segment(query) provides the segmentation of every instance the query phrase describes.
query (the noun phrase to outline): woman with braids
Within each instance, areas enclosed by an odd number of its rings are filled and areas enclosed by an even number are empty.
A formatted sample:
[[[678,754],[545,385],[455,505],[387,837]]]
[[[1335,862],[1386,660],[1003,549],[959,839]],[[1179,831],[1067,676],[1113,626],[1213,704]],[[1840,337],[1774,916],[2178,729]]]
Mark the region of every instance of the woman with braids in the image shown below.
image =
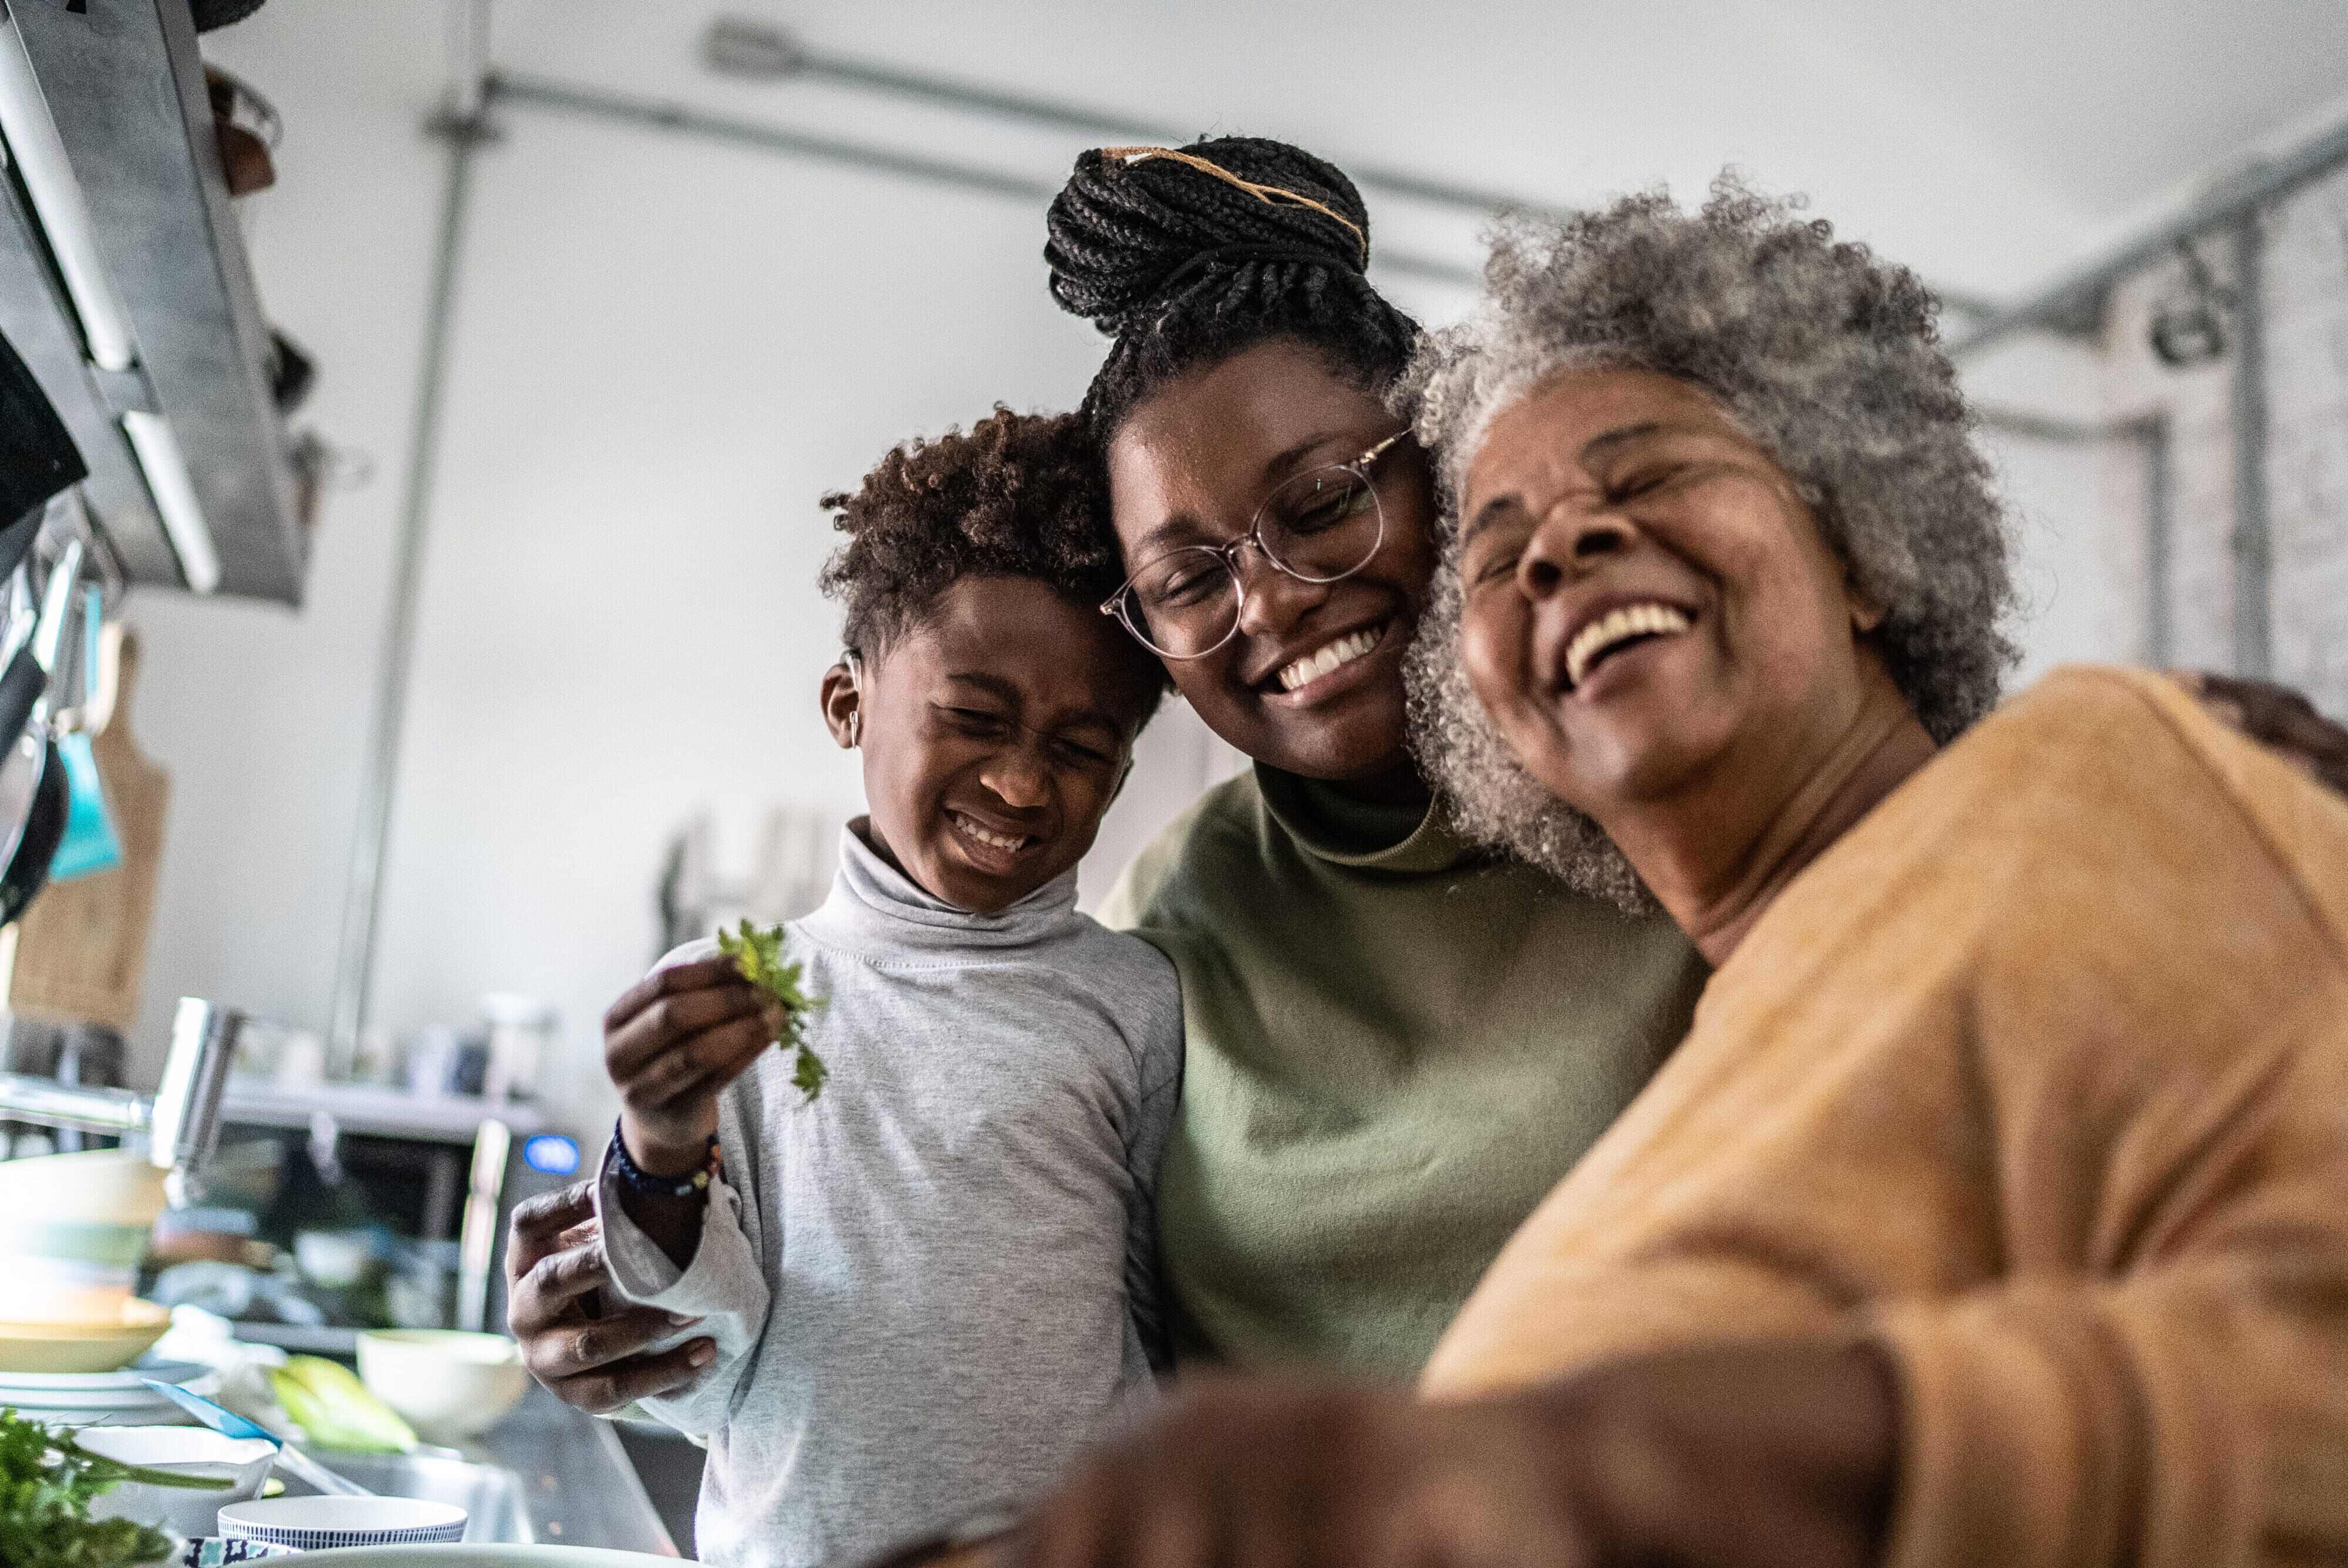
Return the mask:
[[[1026,1568],[1464,1563],[2209,1568],[2348,1559],[2348,805],[2150,672],[2075,667],[1991,713],[2009,645],[2009,532],[1921,284],[1797,212],[1725,179],[1694,215],[1658,194],[1501,234],[1478,313],[1426,343],[1397,396],[1439,463],[1447,518],[1436,589],[1410,671],[1422,761],[1468,831],[1546,862],[1580,890],[1665,911],[1714,968],[1689,1037],[1492,1265],[1409,1398],[1262,1383],[1208,1389],[1097,1455],[1033,1517],[1006,1556]]]

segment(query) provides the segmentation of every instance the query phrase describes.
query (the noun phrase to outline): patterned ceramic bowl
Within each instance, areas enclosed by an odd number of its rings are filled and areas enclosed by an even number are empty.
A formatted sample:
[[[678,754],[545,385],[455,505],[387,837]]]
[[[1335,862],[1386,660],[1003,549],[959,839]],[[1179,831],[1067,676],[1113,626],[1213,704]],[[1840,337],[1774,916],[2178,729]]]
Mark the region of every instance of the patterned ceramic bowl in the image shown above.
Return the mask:
[[[354,1546],[454,1542],[461,1541],[469,1516],[465,1509],[450,1504],[392,1497],[308,1496],[254,1501],[221,1507],[217,1528],[223,1538],[263,1541],[306,1551]]]

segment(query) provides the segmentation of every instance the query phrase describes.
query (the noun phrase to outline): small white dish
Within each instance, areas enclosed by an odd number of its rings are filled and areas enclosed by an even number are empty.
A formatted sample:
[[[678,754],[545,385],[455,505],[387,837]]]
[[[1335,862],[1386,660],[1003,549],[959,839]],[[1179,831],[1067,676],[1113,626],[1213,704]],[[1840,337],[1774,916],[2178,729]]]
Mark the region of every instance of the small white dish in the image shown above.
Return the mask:
[[[517,1344],[504,1336],[451,1330],[391,1330],[365,1332],[358,1336],[355,1359],[366,1387],[430,1440],[445,1443],[478,1435],[504,1417],[523,1396],[529,1382]]]
[[[228,1489],[216,1491],[182,1490],[138,1481],[125,1481],[96,1498],[90,1506],[93,1518],[127,1518],[143,1524],[161,1524],[188,1538],[211,1534],[219,1508],[257,1497],[267,1479],[276,1453],[276,1445],[264,1440],[231,1439],[200,1427],[126,1425],[87,1428],[74,1435],[78,1447],[105,1458],[174,1474],[228,1481]]]
[[[388,1497],[306,1496],[244,1501],[218,1509],[218,1533],[223,1538],[263,1541],[309,1551],[354,1546],[456,1542],[461,1540],[469,1517],[466,1510],[452,1504]]]

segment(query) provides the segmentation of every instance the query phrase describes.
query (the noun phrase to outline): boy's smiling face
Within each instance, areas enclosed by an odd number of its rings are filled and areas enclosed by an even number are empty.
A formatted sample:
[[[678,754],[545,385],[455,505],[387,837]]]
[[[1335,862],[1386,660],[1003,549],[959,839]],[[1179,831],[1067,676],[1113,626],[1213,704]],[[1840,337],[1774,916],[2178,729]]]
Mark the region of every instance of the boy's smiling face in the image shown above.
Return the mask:
[[[836,665],[824,680],[824,708],[836,739],[848,744],[855,718],[874,848],[934,897],[973,914],[998,913],[1071,869],[1088,848],[1122,780],[1148,695],[1135,681],[1135,662],[1113,620],[1031,579],[978,576],[950,585],[922,620],[860,661],[858,674]]]

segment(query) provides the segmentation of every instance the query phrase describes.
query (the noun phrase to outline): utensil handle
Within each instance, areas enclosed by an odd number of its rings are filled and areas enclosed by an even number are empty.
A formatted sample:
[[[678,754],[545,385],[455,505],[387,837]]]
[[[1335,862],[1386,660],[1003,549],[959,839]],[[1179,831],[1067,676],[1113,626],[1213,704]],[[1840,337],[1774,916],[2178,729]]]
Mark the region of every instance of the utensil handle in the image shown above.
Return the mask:
[[[277,1462],[324,1493],[333,1493],[337,1498],[373,1498],[375,1494],[355,1481],[347,1481],[322,1465],[292,1443],[286,1443],[277,1453]]]
[[[276,1462],[310,1485],[325,1493],[347,1496],[371,1496],[375,1494],[318,1464],[297,1448],[289,1443],[280,1446]]]
[[[0,674],[0,735],[10,743],[23,732],[46,686],[47,677],[34,651],[28,647],[19,649]]]

